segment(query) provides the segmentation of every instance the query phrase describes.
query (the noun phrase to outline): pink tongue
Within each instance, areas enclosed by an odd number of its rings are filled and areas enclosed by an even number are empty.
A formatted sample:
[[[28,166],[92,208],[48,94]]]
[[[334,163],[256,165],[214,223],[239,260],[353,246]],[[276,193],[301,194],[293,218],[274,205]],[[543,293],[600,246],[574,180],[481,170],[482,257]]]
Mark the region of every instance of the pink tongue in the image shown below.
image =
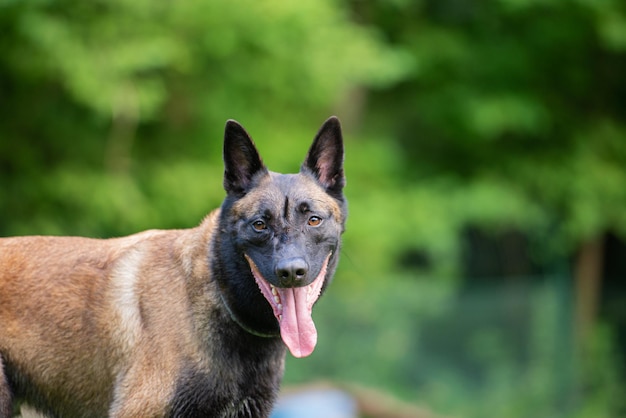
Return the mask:
[[[307,287],[281,289],[281,300],[283,305],[282,316],[280,323],[281,337],[289,349],[293,356],[298,358],[310,355],[314,350],[317,340],[317,332],[311,314],[312,306],[309,306],[307,299]]]

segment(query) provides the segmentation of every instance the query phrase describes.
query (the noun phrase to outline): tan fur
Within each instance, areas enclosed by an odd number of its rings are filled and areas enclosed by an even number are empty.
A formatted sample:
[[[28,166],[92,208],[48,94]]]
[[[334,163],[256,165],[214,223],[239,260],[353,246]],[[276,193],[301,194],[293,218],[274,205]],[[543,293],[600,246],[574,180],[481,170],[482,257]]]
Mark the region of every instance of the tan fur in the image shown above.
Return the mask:
[[[50,398],[80,406],[82,415],[89,416],[89,411],[106,410],[111,404],[110,415],[116,417],[161,416],[174,391],[175,377],[184,362],[209,363],[198,354],[201,335],[193,328],[211,327],[194,316],[215,302],[206,290],[217,285],[210,280],[207,259],[219,212],[214,210],[197,228],[187,230],[149,231],[123,238],[103,240],[67,237],[32,237],[0,239],[0,352],[13,363],[29,371],[37,386]],[[0,416],[4,416],[2,386],[0,380]],[[61,393],[58,384],[62,381],[71,389]],[[0,356],[0,372],[4,365]]]

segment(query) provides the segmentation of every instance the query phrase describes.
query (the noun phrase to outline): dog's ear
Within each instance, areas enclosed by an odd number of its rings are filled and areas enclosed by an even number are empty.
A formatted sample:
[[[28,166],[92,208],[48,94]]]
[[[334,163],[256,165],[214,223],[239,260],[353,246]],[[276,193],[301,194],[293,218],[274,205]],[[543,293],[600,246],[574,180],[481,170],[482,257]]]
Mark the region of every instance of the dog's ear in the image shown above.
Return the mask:
[[[268,173],[251,138],[242,126],[237,122],[233,120],[228,120],[225,127],[223,157],[225,166],[224,179],[224,188],[228,194],[240,195],[245,194],[248,189],[253,178],[260,173]]]
[[[342,135],[340,122],[337,117],[333,116],[326,120],[317,134],[301,168],[301,172],[310,172],[326,190],[328,193],[337,198],[341,198],[345,180],[343,168],[344,152]]]

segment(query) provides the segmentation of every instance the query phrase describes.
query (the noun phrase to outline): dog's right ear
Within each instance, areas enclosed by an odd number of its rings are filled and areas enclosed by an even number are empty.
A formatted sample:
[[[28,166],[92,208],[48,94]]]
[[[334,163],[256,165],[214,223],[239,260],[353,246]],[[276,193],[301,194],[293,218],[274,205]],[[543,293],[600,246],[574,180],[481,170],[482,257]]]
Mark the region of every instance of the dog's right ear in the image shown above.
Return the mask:
[[[261,172],[268,173],[250,136],[240,124],[233,120],[228,120],[225,127],[223,157],[225,166],[224,179],[224,188],[228,194],[238,195],[242,195],[246,193],[254,177]]]

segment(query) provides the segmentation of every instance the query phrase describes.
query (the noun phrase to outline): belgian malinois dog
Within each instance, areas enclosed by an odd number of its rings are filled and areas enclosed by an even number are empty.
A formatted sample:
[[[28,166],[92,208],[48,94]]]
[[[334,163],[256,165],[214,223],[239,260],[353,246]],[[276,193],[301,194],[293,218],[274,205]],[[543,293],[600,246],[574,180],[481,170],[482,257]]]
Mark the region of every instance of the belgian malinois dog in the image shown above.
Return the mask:
[[[102,240],[73,237],[21,237],[0,239],[0,418],[10,417],[21,401],[49,417],[268,417],[283,374],[286,347],[296,357],[308,356],[316,346],[317,334],[311,315],[312,307],[331,281],[337,265],[347,212],[344,196],[343,143],[339,120],[333,116],[324,123],[312,144],[298,174],[277,174],[266,169],[249,135],[236,121],[228,121],[225,128],[224,151],[226,197],[220,209],[211,212],[198,227],[185,230],[151,230],[126,237]]]

